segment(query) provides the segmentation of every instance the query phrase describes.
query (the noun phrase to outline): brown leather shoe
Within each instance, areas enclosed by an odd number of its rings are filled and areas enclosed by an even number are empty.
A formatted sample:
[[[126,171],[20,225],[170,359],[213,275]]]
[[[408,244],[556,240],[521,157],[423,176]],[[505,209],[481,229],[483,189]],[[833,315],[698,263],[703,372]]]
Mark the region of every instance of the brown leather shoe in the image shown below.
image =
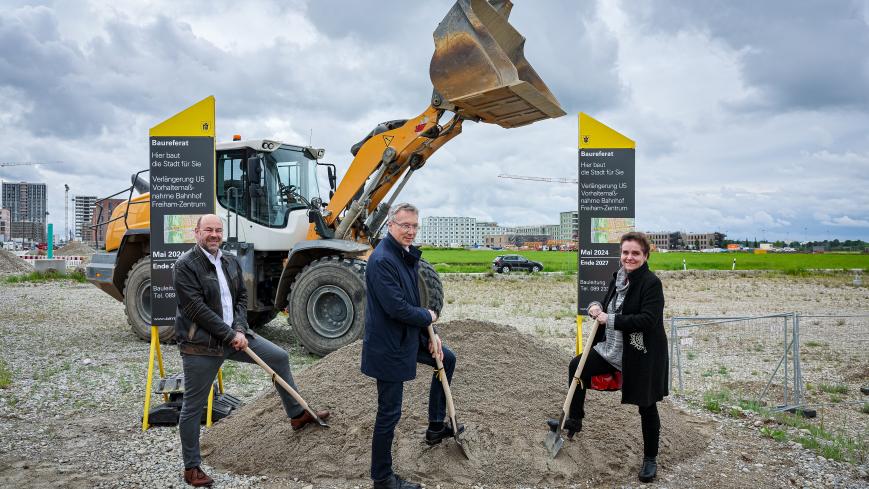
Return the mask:
[[[186,483],[196,487],[211,487],[215,481],[201,470],[199,466],[193,468],[184,470],[184,479]]]
[[[290,422],[293,430],[297,430],[301,429],[305,426],[310,423],[316,423],[315,419],[306,409],[301,417],[297,418],[291,418]],[[329,418],[331,412],[324,410],[316,413],[319,418],[324,421]]]

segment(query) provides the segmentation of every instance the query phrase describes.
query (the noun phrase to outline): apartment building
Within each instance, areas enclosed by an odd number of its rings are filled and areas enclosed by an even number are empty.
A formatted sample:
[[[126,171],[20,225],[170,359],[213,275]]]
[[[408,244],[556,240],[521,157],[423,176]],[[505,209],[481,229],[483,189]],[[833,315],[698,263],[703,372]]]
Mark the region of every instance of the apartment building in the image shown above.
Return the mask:
[[[46,237],[45,224],[47,212],[46,205],[46,184],[22,182],[17,183],[3,182],[0,191],[2,195],[2,203],[0,207],[10,210],[10,236],[13,240],[17,238],[34,242],[44,242]]]
[[[74,205],[74,239],[93,244],[93,234],[90,228],[93,218],[94,207],[97,200],[97,196],[87,196],[77,195],[73,197]]]
[[[11,240],[11,213],[8,209],[0,208],[0,242],[3,242]]]

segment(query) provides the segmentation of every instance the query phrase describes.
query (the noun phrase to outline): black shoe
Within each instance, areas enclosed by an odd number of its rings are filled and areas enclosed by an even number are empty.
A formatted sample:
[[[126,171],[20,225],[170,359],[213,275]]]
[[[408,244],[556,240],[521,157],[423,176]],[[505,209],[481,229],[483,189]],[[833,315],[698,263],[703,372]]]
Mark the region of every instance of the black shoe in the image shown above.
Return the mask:
[[[386,479],[373,482],[373,489],[421,489],[421,485],[406,481],[394,474]]]
[[[567,439],[572,440],[574,435],[582,430],[582,418],[567,418],[564,423],[564,429],[567,430]]]
[[[436,430],[426,429],[425,442],[430,446],[438,444],[444,439],[455,436],[452,427],[448,424],[446,422],[441,430]],[[463,433],[465,428],[463,424],[459,424],[458,432],[459,434]]]
[[[641,469],[638,475],[640,481],[645,483],[652,482],[656,476],[657,472],[657,468],[656,457],[651,457],[645,456],[643,459],[643,464]]]

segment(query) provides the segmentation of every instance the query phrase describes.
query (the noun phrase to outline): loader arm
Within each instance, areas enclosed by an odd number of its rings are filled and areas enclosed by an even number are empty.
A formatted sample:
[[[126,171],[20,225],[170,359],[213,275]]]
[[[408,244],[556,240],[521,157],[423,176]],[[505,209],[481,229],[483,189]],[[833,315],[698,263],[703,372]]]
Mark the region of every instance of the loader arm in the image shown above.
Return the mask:
[[[397,182],[411,170],[418,170],[434,152],[461,132],[462,117],[454,113],[445,126],[439,125],[439,119],[444,116],[444,110],[430,106],[417,117],[409,119],[398,128],[372,135],[360,148],[326,208],[325,221],[328,226],[339,231],[335,237],[341,239],[364,240],[377,229],[367,230],[363,224],[365,218],[375,212],[378,206]],[[317,239],[313,223],[309,229],[308,239]],[[341,226],[342,218],[356,221]]]
[[[388,206],[380,205],[399,180],[404,178],[388,202],[392,203],[411,174],[420,168],[435,151],[461,132],[462,121],[470,120],[496,124],[506,128],[513,128],[564,115],[563,109],[524,56],[524,39],[507,20],[513,7],[510,0],[457,0],[433,34],[435,49],[430,65],[430,76],[434,90],[429,107],[418,116],[405,121],[400,126],[390,125],[373,131],[362,144],[321,218],[312,215],[312,222],[320,224],[318,231],[313,223],[308,230],[308,239],[333,238],[363,241],[378,231],[384,221]],[[439,120],[448,111],[453,117],[441,127]]]

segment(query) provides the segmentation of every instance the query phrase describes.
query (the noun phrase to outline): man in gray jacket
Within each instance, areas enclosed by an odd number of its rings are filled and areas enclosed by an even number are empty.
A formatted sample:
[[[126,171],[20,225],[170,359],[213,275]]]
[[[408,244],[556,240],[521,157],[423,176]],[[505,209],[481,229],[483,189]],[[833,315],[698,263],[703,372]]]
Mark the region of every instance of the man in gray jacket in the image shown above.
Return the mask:
[[[221,253],[220,247],[223,241],[223,227],[221,219],[215,214],[201,216],[194,231],[197,244],[179,257],[174,266],[174,285],[178,300],[175,326],[183,367],[185,388],[179,423],[185,482],[193,486],[211,486],[214,480],[201,470],[199,435],[201,417],[212,385],[223,361],[227,359],[250,363],[254,362],[243,350],[248,347],[264,360],[282,379],[295,388],[290,368],[288,354],[282,349],[250,330],[246,320],[247,296],[240,265],[234,256]],[[286,392],[275,385],[294,431],[316,420]],[[325,421],[329,416],[329,411],[319,411],[318,416]]]

